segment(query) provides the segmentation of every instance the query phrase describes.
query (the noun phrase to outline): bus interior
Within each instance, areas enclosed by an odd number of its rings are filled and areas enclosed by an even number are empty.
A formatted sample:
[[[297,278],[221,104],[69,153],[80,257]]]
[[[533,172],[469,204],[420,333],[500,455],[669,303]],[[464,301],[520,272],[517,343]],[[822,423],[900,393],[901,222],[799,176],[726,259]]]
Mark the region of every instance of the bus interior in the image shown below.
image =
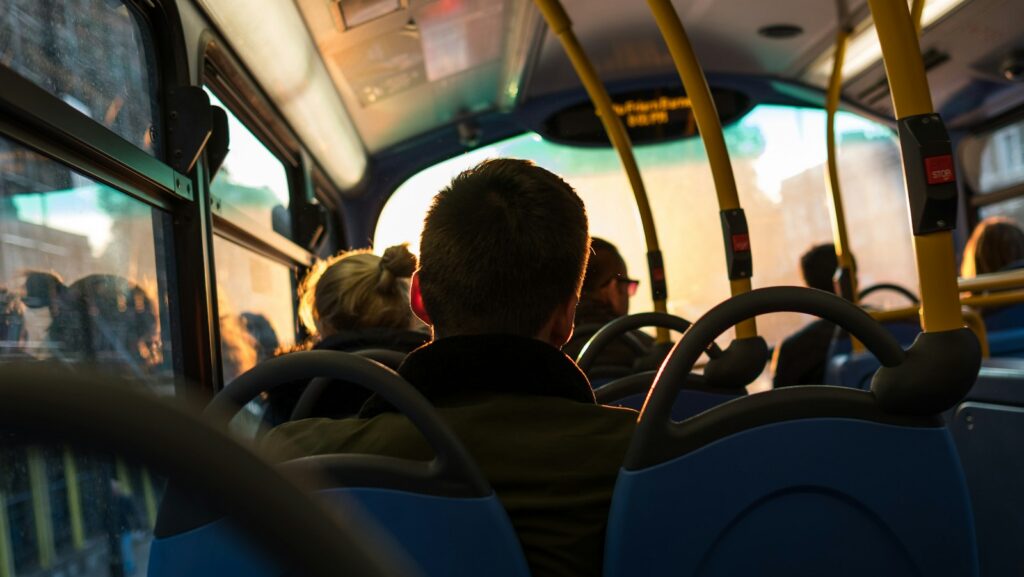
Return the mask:
[[[415,256],[433,199],[455,176],[489,158],[523,158],[565,179],[584,202],[592,236],[615,244],[632,287],[626,316],[576,329],[581,348],[566,351],[589,377],[599,403],[640,410],[637,431],[611,498],[603,575],[850,575],[1024,575],[1024,196],[1024,0],[137,0],[0,0],[0,423],[5,431],[0,486],[0,577],[228,575],[543,575],[527,563],[490,482],[427,401],[395,373],[407,353],[364,345],[339,354],[305,350],[321,321],[308,309],[305,278],[343,251],[404,246]],[[278,466],[260,442],[270,428],[269,385],[331,376],[362,385],[400,409],[423,433],[437,457],[423,467],[318,457]],[[983,270],[978,237],[989,222],[1017,231],[1004,263]],[[601,367],[600,352],[629,336],[651,356],[628,370]],[[826,294],[812,291],[800,258],[822,245],[835,273]],[[786,356],[814,365],[812,382],[781,382]],[[423,495],[470,503],[460,514]]]

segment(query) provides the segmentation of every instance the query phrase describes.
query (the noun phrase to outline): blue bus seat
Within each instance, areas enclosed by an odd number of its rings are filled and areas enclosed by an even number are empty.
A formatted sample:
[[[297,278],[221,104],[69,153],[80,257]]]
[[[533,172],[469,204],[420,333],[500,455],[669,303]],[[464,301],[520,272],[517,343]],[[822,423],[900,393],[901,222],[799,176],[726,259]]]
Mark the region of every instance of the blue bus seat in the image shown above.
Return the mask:
[[[950,426],[966,475],[974,512],[982,574],[987,576],[1016,575],[1024,574],[1024,502],[1024,388],[1024,359],[987,359],[983,364],[977,383],[949,419]]]
[[[967,490],[949,432],[943,427],[904,426],[846,418],[814,418],[773,423],[724,437],[690,453],[646,469],[621,471],[613,496],[606,551],[605,576],[678,574],[710,577],[743,575],[832,576],[976,576],[976,553]],[[740,399],[691,420],[711,420],[725,407],[760,401],[756,398],[790,391],[781,390]]]
[[[872,375],[881,366],[877,359],[869,352],[852,353],[849,336],[842,332],[842,336],[833,339],[825,372],[824,384],[865,390],[869,388]],[[907,321],[889,321],[881,324],[905,349],[911,344],[920,332],[919,323]]]
[[[837,355],[829,359],[825,373],[825,385],[837,386],[863,390],[868,390],[873,375],[881,365],[877,358],[869,352],[851,353]]]
[[[678,396],[672,410],[672,420],[681,421],[705,411],[728,401],[738,398],[741,395],[734,395],[704,391],[684,390]],[[647,397],[647,393],[638,393],[613,402],[604,403],[610,405],[641,410]]]
[[[681,421],[728,401],[746,395],[746,390],[718,389],[707,386],[701,375],[693,374],[686,385],[678,394],[673,405],[671,417],[675,421]],[[602,404],[641,410],[657,373],[653,371],[647,371],[611,381],[595,388],[595,398]]]
[[[454,498],[403,491],[360,487],[330,489],[318,492],[328,503],[336,499],[350,506],[355,503],[384,529],[390,539],[414,561],[424,576],[465,576],[486,574],[502,577],[528,577],[529,573],[518,539],[503,507],[493,492],[489,497]],[[148,576],[153,577],[208,577],[233,575],[251,577],[284,577],[289,574],[286,568],[250,543],[243,532],[224,518],[177,535],[155,539],[151,545]]]
[[[279,465],[315,485],[326,506],[350,504],[379,526],[373,538],[393,542],[426,577],[466,577],[484,574],[502,577],[528,577],[530,573],[522,548],[507,513],[469,453],[424,396],[392,370],[361,356],[333,351],[303,351],[277,357],[261,363],[221,390],[206,409],[206,417],[226,421],[261,392],[295,381],[327,377],[346,386],[359,384],[381,396],[410,420],[434,451],[434,458],[428,462],[361,454],[328,454],[303,457]],[[217,504],[201,500],[170,480],[161,503],[151,549],[150,577],[201,577],[205,575],[253,575],[257,577],[285,577],[279,565],[251,546],[234,527],[218,514]],[[215,543],[217,547],[195,546],[200,541]]]

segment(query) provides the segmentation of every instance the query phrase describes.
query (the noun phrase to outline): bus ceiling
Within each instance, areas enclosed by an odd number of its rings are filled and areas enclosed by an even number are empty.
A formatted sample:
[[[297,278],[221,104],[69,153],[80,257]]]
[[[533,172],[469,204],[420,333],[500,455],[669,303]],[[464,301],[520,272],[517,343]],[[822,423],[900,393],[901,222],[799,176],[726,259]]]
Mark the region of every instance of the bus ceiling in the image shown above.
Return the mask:
[[[351,189],[367,177],[367,157],[385,155],[441,128],[467,121],[458,142],[463,150],[483,143],[473,120],[544,102],[553,96],[581,90],[569,61],[529,0],[313,0],[238,2],[226,0],[197,0],[327,171],[342,189]],[[834,3],[802,0],[750,1],[675,0],[674,5],[690,31],[695,50],[712,80],[722,75],[745,79],[774,78],[823,89],[830,69],[836,19]],[[922,42],[937,109],[946,115],[951,128],[976,123],[1024,101],[1022,85],[1003,78],[1000,69],[1017,36],[1013,19],[997,17],[1010,11],[1015,0],[931,0],[924,9]],[[575,31],[603,81],[611,87],[673,77],[673,62],[645,5],[612,0],[568,0],[564,5],[573,16]],[[867,107],[876,115],[892,118],[889,91],[865,0],[848,1],[855,28],[847,57],[844,99]]]

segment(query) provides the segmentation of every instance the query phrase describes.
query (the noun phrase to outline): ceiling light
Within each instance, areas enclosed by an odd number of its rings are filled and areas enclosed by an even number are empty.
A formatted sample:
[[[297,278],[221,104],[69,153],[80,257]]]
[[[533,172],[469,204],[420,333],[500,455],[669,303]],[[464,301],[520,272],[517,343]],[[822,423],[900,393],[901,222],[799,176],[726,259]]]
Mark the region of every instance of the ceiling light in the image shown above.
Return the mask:
[[[858,25],[848,41],[846,57],[843,68],[843,74],[844,80],[855,76],[881,59],[882,53],[874,25],[870,18]],[[922,16],[922,30],[926,29],[954,9],[963,4],[967,0],[926,0]],[[810,66],[810,76],[821,83],[827,80],[831,74],[833,67],[833,51],[829,51]]]

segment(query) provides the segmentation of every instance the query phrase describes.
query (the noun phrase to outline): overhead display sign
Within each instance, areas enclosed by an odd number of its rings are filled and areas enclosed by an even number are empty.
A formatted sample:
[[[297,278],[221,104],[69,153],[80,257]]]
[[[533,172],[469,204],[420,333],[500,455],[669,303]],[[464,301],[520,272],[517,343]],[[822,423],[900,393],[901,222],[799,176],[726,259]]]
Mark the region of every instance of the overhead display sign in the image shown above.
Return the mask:
[[[622,122],[634,144],[650,144],[694,136],[698,133],[689,97],[680,88],[628,92],[612,95],[613,109]],[[565,108],[548,117],[542,129],[543,136],[553,141],[584,146],[611,146],[594,106],[589,100]],[[724,89],[711,89],[723,125],[733,121],[749,110],[749,99],[740,92]]]

